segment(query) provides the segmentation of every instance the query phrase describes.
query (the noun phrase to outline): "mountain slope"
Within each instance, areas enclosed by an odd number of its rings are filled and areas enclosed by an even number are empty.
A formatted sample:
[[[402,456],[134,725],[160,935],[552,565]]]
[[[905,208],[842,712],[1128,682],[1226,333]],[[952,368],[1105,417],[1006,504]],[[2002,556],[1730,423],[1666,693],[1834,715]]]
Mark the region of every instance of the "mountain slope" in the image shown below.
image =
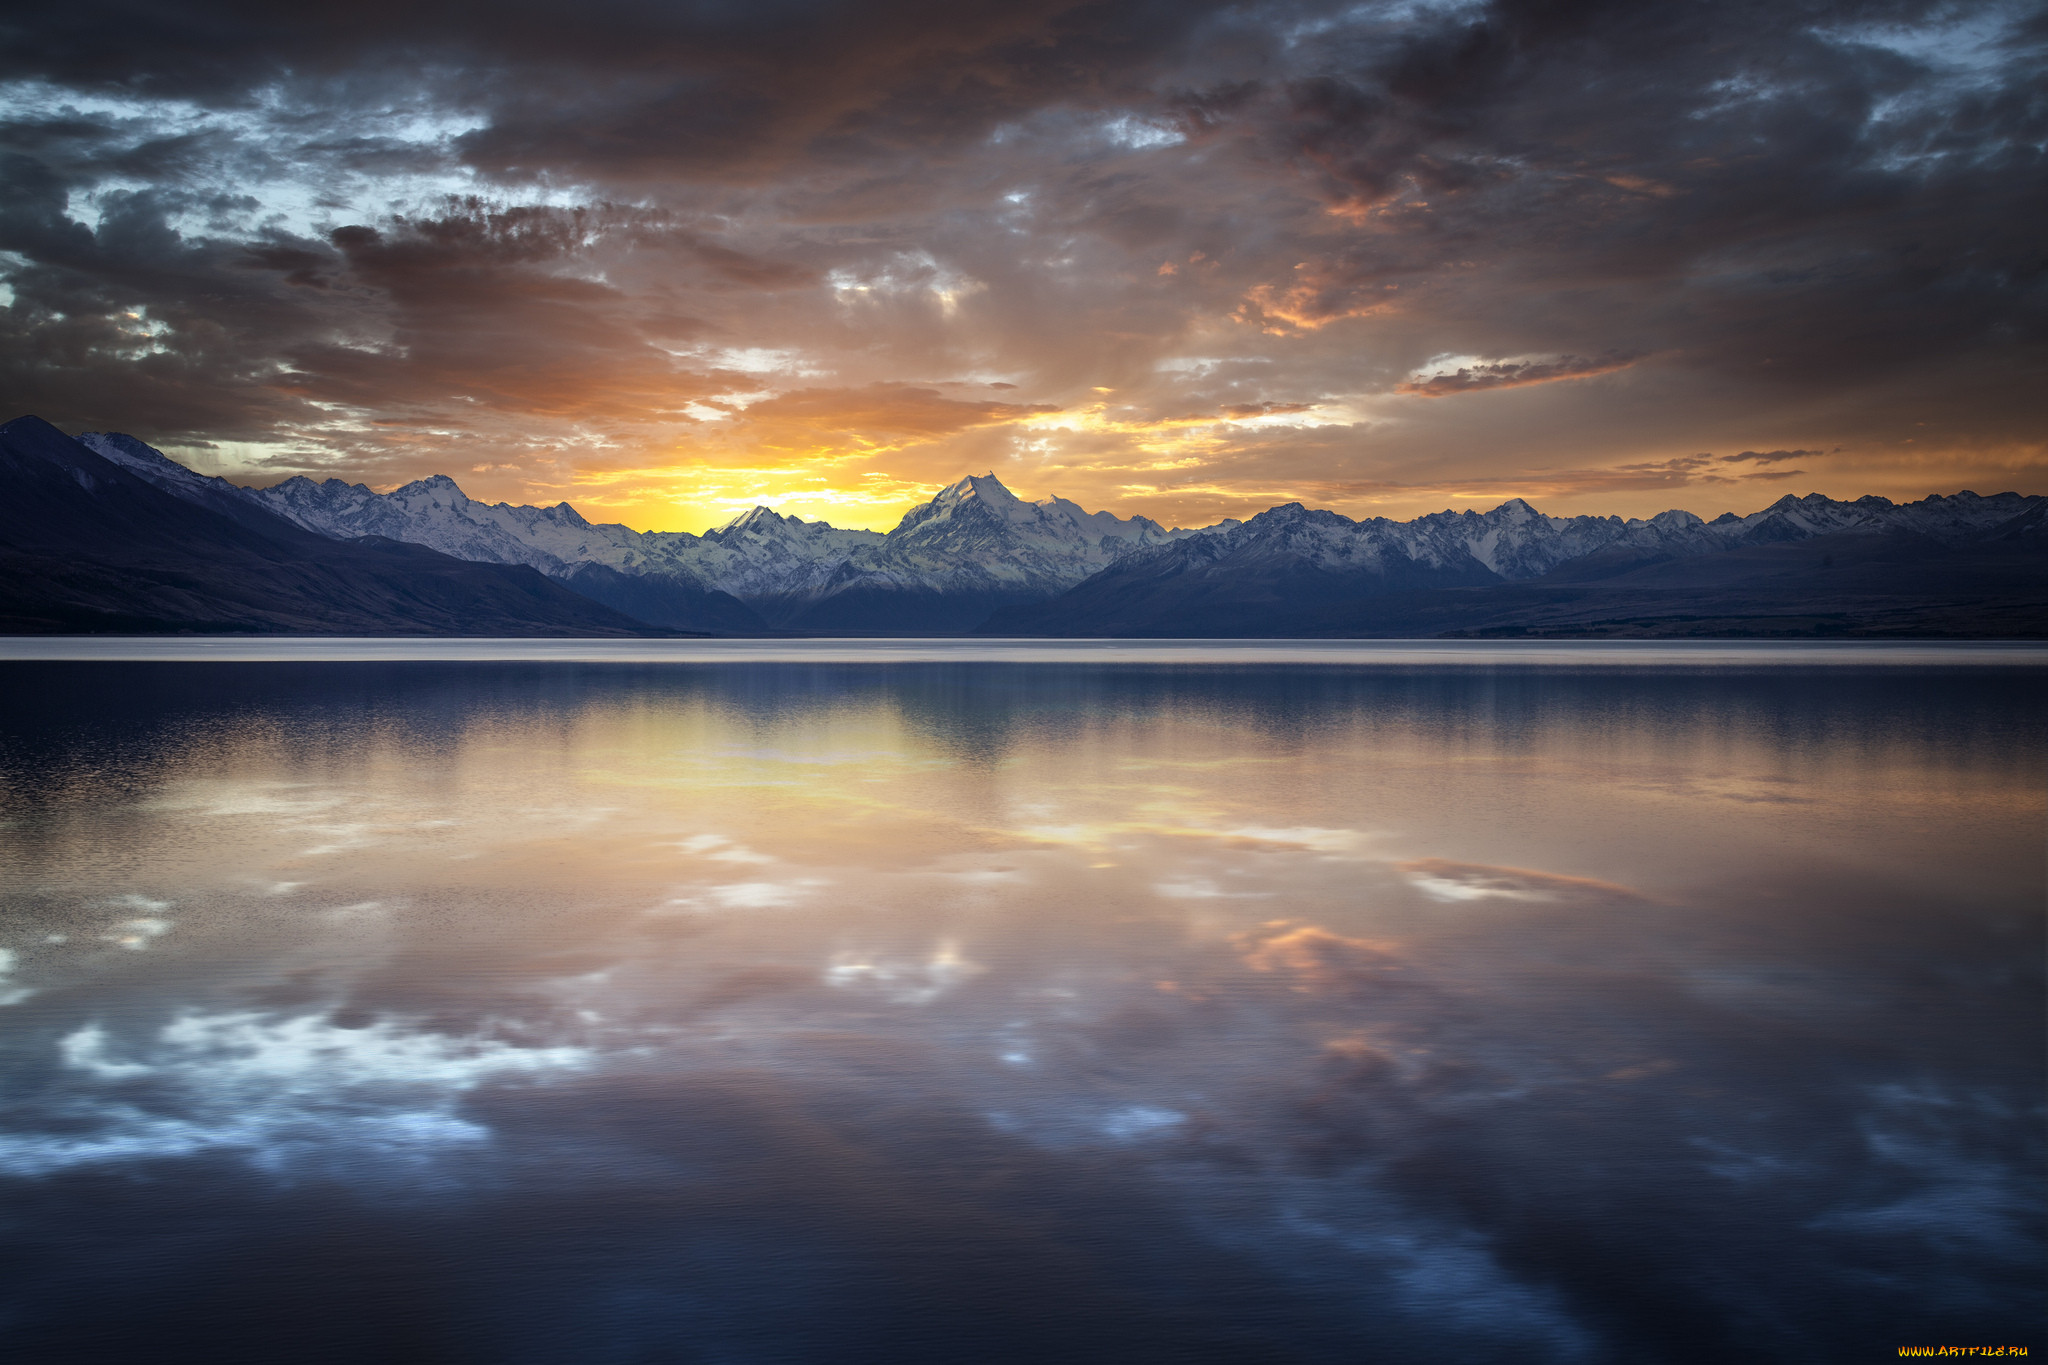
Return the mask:
[[[311,534],[227,495],[218,508],[172,494],[33,416],[0,425],[0,630],[9,633],[203,631],[243,631],[327,634],[628,635],[648,633],[641,624],[555,585],[530,569],[463,562],[418,546],[380,539],[340,542]]]
[[[123,434],[86,432],[76,438],[81,445],[165,492],[221,514],[241,524],[260,530],[275,530],[276,516],[265,508],[257,491],[236,485],[220,477],[202,475],[178,463],[134,437]]]
[[[692,574],[653,571],[633,575],[599,562],[588,562],[550,576],[566,588],[632,618],[656,626],[688,632],[745,635],[765,632],[766,624],[756,611],[725,592],[707,588]]]

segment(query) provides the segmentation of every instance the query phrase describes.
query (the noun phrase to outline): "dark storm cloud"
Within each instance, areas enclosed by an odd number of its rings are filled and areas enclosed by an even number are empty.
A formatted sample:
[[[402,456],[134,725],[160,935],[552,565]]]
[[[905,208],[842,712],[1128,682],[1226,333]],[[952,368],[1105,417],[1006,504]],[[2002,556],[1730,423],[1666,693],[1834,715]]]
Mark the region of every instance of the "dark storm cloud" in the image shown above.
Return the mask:
[[[1882,45],[1891,27],[1925,20],[1939,10],[1724,5],[1684,6],[1501,4],[1414,42],[1361,72],[1298,84],[1278,133],[1319,176],[1334,206],[1387,224],[1398,249],[1355,250],[1345,260],[1366,281],[1430,256],[1471,255],[1490,291],[1484,305],[1536,339],[1526,307],[1553,302],[1562,286],[1590,293],[1573,311],[1542,322],[1543,340],[1680,346],[1717,365],[1849,380],[1950,347],[2041,336],[2042,258],[2026,226],[2043,205],[2038,159],[2045,109],[2015,69],[2040,40],[2022,29],[1966,76],[1937,80],[1930,64]],[[1948,13],[1989,22],[1997,9]],[[1438,287],[1462,293],[1445,273]]]
[[[1673,451],[1848,445],[1899,464],[2038,471],[2048,286],[2036,225],[2048,218],[2042,22],[2026,5],[1493,3],[1396,6],[1031,3],[993,7],[900,1],[757,5],[367,5],[287,14],[251,3],[53,6],[1,20],[1,269],[15,292],[0,338],[0,384],[10,408],[180,443],[262,442],[272,467],[323,466],[372,478],[461,466],[472,449],[536,474],[669,463],[683,449],[860,452],[852,424],[793,433],[789,413],[878,383],[1013,382],[1020,408],[1075,407],[1113,389],[1116,422],[1029,441],[983,421],[930,424],[890,477],[946,477],[971,463],[1045,473],[1098,502],[1149,490],[1218,512],[1316,489],[1707,486]],[[1269,426],[1174,444],[1145,428],[1197,409]]]
[[[660,5],[627,1],[580,7],[572,18],[552,4],[361,5],[282,18],[262,4],[104,5],[13,23],[0,73],[108,93],[158,95],[233,105],[279,84],[312,103],[374,101],[393,87],[431,79],[453,105],[490,111],[489,123],[460,139],[474,163],[508,175],[568,174],[580,180],[671,179],[703,169],[758,179],[818,138],[829,138],[833,159],[859,159],[908,147],[954,143],[1067,94],[1099,92],[1170,49],[1213,5],[1130,4],[1091,6],[1056,0],[988,7],[905,0],[890,2]]]
[[[174,434],[196,438],[256,436],[292,419],[297,404],[260,382],[277,349],[312,323],[299,302],[241,266],[244,251],[234,243],[184,239],[164,221],[179,192],[153,189],[109,195],[96,228],[90,229],[66,216],[67,187],[47,166],[28,156],[0,160],[0,251],[14,255],[5,277],[15,298],[0,323],[0,368],[14,404],[77,413],[114,399],[110,406]],[[158,339],[167,332],[178,337],[175,346]]]

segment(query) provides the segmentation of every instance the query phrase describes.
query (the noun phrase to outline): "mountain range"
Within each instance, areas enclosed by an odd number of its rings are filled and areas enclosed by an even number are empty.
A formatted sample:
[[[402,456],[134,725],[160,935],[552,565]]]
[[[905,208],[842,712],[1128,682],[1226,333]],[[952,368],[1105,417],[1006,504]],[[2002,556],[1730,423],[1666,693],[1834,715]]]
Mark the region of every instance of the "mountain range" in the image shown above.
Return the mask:
[[[758,507],[701,536],[590,523],[566,502],[547,508],[475,502],[444,475],[378,494],[364,485],[299,477],[260,490],[197,473],[129,435],[88,432],[75,440],[31,416],[0,426],[0,631],[242,630],[366,634],[663,634],[1221,636],[1645,635],[2048,635],[2048,497],[1966,492],[1908,503],[1788,496],[1749,516],[1549,517],[1517,498],[1487,512],[1440,512],[1401,523],[1291,505],[1193,530],[1084,508],[1058,496],[1025,502],[992,475],[964,478],[910,511],[890,533],[842,529]]]

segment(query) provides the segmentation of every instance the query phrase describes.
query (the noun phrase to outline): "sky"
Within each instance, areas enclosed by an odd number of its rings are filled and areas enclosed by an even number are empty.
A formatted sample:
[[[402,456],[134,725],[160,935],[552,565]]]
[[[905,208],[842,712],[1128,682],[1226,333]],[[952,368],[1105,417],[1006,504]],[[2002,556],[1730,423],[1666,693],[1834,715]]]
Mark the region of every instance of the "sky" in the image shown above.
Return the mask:
[[[91,1],[0,10],[0,413],[133,434],[204,471],[263,485],[300,473],[388,487],[443,472],[481,499],[557,503],[641,529],[702,531],[756,504],[877,530],[961,475],[993,472],[1017,492],[1197,526],[1290,501],[1392,518],[1525,497],[1549,513],[1750,512],[1785,494],[2048,493],[2048,11],[2031,4],[1398,0],[1392,3],[1018,0],[997,6],[916,0],[587,0],[281,6],[250,0]]]

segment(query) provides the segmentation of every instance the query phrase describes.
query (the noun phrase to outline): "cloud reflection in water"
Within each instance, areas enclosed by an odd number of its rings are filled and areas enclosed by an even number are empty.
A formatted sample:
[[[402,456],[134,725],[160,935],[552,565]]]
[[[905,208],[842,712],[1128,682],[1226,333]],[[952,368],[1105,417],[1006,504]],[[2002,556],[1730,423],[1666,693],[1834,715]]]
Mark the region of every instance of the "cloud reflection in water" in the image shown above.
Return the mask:
[[[148,1333],[195,1358],[263,1358],[266,1301],[331,1327],[332,1358],[393,1353],[415,1331],[446,1359],[974,1359],[1353,1360],[1362,1340],[1456,1360],[1716,1359],[2021,1329],[2040,1269],[2039,866],[2041,715],[2000,673],[1834,680],[1824,694],[1794,678],[1068,669],[374,669],[347,683],[289,667],[16,671],[30,708],[5,724],[10,1022],[0,1167],[18,1196],[11,1254],[38,1256],[12,1302],[17,1339],[113,1360]],[[121,1327],[81,1327],[104,1295],[136,1305]],[[354,830],[344,852],[309,852],[314,825]],[[1769,788],[1798,802],[1722,799]]]

